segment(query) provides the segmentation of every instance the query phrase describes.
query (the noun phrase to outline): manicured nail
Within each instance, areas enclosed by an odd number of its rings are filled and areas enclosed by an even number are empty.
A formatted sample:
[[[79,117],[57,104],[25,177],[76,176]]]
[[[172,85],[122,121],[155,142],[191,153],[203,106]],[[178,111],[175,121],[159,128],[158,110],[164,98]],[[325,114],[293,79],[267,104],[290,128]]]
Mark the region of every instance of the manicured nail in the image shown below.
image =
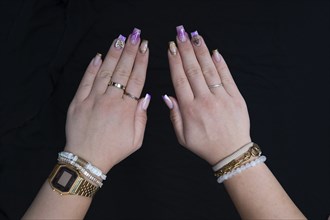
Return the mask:
[[[114,46],[115,48],[120,49],[124,48],[125,44],[126,37],[122,35],[118,35],[120,36],[116,39]]]
[[[179,26],[177,26],[176,29],[178,38],[181,42],[185,42],[187,39],[185,30],[183,26],[181,25]]]
[[[214,50],[213,51],[213,55],[216,61],[219,62],[221,61],[222,57],[218,50],[216,49]]]
[[[162,97],[164,101],[168,107],[169,109],[173,109],[174,106],[173,103],[169,97],[165,94],[163,97],[162,95]]]
[[[102,54],[98,53],[97,53],[93,60],[93,64],[94,66],[98,66],[101,62],[101,60]]]
[[[139,48],[139,51],[144,54],[145,53],[147,52],[148,48],[148,41],[147,40],[143,40]]]
[[[151,99],[151,96],[147,93],[145,97],[144,98],[142,105],[142,109],[145,110],[147,110],[148,107]]]
[[[196,46],[200,46],[201,44],[201,40],[200,36],[197,31],[193,31],[195,32],[191,32],[191,36],[192,40],[191,38],[192,43]]]
[[[176,45],[174,41],[170,41],[169,44],[169,50],[172,55],[176,55],[177,53],[177,49]]]
[[[134,28],[132,33],[130,37],[131,44],[136,45],[138,42],[140,38],[141,30],[136,28]]]

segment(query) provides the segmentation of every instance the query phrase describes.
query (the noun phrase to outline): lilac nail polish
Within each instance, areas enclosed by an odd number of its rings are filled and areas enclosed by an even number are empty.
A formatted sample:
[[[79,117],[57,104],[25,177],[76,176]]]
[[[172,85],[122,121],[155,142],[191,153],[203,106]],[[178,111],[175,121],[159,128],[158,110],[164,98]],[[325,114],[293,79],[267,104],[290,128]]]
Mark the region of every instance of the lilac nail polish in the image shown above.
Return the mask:
[[[185,42],[187,40],[186,35],[185,29],[184,29],[183,25],[179,25],[181,26],[177,26],[176,29],[178,38],[181,42]]]
[[[221,61],[222,57],[218,50],[216,49],[214,50],[213,51],[213,55],[216,61],[219,62]]]
[[[165,94],[166,95],[162,96],[163,99],[165,103],[168,107],[169,109],[173,109],[174,105],[173,107],[173,103],[169,97]]]
[[[114,47],[120,49],[124,48],[125,44],[126,37],[120,34],[118,38],[117,38],[115,42]]]
[[[145,110],[147,110],[148,107],[151,99],[151,95],[149,95],[148,92],[144,98],[142,105],[142,109]]]
[[[134,28],[132,33],[130,37],[130,40],[133,45],[136,45],[138,42],[140,38],[141,30],[136,28]]]
[[[191,32],[191,36],[192,40],[191,38],[192,43],[196,46],[200,46],[201,44],[201,40],[200,36],[197,31],[193,31],[195,32]]]

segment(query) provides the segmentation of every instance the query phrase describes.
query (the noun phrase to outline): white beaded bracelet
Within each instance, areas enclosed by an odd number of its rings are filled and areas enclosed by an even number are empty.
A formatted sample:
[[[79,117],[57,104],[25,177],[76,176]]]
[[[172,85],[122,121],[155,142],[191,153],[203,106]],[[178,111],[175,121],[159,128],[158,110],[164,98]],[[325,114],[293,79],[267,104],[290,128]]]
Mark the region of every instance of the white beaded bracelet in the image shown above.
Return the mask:
[[[94,175],[102,179],[102,180],[106,180],[107,176],[104,174],[103,174],[101,170],[91,164],[92,163],[87,162],[86,166],[85,164],[84,167],[84,168],[88,170]],[[75,162],[80,158],[72,153],[63,151],[58,154],[58,158],[65,158],[71,160]]]
[[[249,148],[253,146],[254,143],[253,142],[249,142],[236,151],[220,161],[212,167],[213,171],[216,171],[221,169],[222,168],[231,161],[237,158],[242,155],[249,150]]]
[[[218,183],[221,183],[230,178],[238,174],[247,169],[255,166],[261,163],[264,163],[266,160],[267,159],[266,156],[261,156],[256,159],[243,165],[240,167],[230,172],[219,177],[217,180]]]
[[[101,188],[103,185],[103,183],[92,175],[85,169],[81,166],[73,161],[65,158],[58,158],[59,163],[60,162],[69,164],[73,166],[83,175],[96,184]]]

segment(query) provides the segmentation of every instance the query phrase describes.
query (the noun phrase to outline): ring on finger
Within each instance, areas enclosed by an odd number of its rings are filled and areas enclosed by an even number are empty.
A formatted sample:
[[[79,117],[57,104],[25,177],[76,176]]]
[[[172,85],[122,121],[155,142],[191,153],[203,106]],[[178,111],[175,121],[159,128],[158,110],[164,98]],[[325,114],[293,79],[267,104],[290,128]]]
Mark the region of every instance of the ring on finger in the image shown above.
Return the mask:
[[[116,82],[110,81],[108,84],[108,86],[113,86],[119,89],[125,90],[126,86],[125,86],[121,84]]]
[[[216,88],[224,86],[223,85],[223,83],[218,83],[220,84],[214,84],[207,86],[211,89],[212,88]]]
[[[139,98],[125,91],[124,90],[124,95],[128,96],[128,97],[137,101],[139,101]]]

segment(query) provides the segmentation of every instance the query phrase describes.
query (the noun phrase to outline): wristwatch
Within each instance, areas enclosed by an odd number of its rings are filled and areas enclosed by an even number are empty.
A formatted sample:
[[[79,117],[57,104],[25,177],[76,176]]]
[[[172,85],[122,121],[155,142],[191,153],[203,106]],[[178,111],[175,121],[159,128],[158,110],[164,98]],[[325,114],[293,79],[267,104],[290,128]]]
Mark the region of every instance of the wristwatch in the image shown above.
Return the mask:
[[[53,190],[61,194],[62,195],[79,195],[87,197],[93,197],[99,188],[100,187],[96,186],[85,179],[84,178],[74,167],[68,164],[57,164],[50,175],[48,179],[49,183]]]

